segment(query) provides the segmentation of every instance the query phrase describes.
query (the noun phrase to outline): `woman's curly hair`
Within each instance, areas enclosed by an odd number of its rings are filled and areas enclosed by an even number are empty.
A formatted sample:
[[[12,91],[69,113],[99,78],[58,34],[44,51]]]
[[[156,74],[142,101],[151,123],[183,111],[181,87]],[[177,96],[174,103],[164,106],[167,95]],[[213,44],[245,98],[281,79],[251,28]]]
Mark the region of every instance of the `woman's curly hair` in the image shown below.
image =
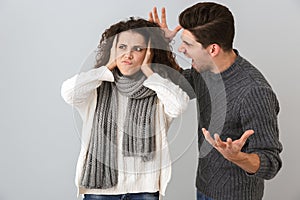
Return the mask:
[[[139,18],[131,17],[126,21],[121,21],[111,26],[102,34],[100,42],[98,48],[96,59],[96,63],[95,68],[101,67],[106,64],[109,60],[110,55],[110,51],[115,36],[122,32],[127,31],[132,31],[141,34],[144,38],[147,45],[150,38],[151,39],[151,43],[152,63],[162,64],[172,68],[178,71],[182,70],[181,69],[175,60],[175,56],[172,52],[171,46],[169,45],[169,41],[165,38],[164,33],[158,24]]]

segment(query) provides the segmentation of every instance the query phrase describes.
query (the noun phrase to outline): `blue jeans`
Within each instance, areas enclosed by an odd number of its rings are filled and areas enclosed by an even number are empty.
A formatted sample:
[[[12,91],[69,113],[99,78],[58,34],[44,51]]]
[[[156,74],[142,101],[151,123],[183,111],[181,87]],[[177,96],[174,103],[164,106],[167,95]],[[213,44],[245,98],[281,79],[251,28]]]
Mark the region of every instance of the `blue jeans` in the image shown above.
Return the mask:
[[[206,196],[202,193],[197,190],[197,200],[214,200],[211,198]]]
[[[156,193],[130,193],[118,195],[104,195],[86,194],[84,195],[84,199],[82,200],[159,200],[159,192],[154,192]]]

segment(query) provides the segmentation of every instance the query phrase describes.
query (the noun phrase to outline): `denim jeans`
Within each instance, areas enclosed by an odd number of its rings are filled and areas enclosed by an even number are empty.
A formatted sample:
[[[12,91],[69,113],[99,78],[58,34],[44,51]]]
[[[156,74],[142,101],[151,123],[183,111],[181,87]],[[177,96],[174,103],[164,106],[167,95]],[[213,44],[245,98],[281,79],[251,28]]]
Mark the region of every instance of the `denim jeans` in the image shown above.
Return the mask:
[[[211,198],[206,196],[202,193],[197,190],[197,200],[214,200]]]
[[[84,195],[84,199],[82,200],[159,200],[159,192],[154,192],[156,193],[130,193],[118,195],[104,195],[86,194]]]

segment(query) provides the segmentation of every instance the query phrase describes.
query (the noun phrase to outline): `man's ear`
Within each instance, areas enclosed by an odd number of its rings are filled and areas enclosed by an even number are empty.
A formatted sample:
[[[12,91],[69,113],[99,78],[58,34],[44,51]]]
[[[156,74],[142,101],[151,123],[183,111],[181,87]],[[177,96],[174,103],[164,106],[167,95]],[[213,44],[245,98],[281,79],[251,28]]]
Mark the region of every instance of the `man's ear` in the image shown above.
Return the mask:
[[[217,44],[214,43],[214,44],[209,45],[208,50],[209,48],[209,53],[211,56],[212,57],[216,57],[219,53],[221,49],[221,47]]]

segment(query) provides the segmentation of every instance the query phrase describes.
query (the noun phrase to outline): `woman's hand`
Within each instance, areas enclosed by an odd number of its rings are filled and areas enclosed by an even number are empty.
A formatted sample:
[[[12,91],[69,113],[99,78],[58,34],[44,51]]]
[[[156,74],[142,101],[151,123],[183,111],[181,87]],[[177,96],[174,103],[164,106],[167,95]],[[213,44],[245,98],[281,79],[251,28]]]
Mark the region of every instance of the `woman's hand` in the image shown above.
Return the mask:
[[[151,64],[153,56],[152,57],[151,47],[150,43],[151,44],[150,38],[149,40],[146,53],[145,56],[145,57],[141,66],[141,71],[146,75],[144,76],[148,77],[154,73],[152,69],[151,68]]]
[[[108,63],[106,65],[107,68],[112,71],[117,65],[116,62],[116,41],[117,35],[115,35],[114,38],[111,49],[110,50],[110,57]]]
[[[149,21],[157,23],[164,32],[165,33],[165,37],[170,41],[174,40],[173,39],[176,35],[179,30],[181,30],[182,27],[179,24],[174,30],[170,30],[167,25],[166,18],[166,11],[164,7],[162,8],[161,15],[161,21],[158,16],[157,9],[158,8],[154,7],[152,12],[149,13]]]

